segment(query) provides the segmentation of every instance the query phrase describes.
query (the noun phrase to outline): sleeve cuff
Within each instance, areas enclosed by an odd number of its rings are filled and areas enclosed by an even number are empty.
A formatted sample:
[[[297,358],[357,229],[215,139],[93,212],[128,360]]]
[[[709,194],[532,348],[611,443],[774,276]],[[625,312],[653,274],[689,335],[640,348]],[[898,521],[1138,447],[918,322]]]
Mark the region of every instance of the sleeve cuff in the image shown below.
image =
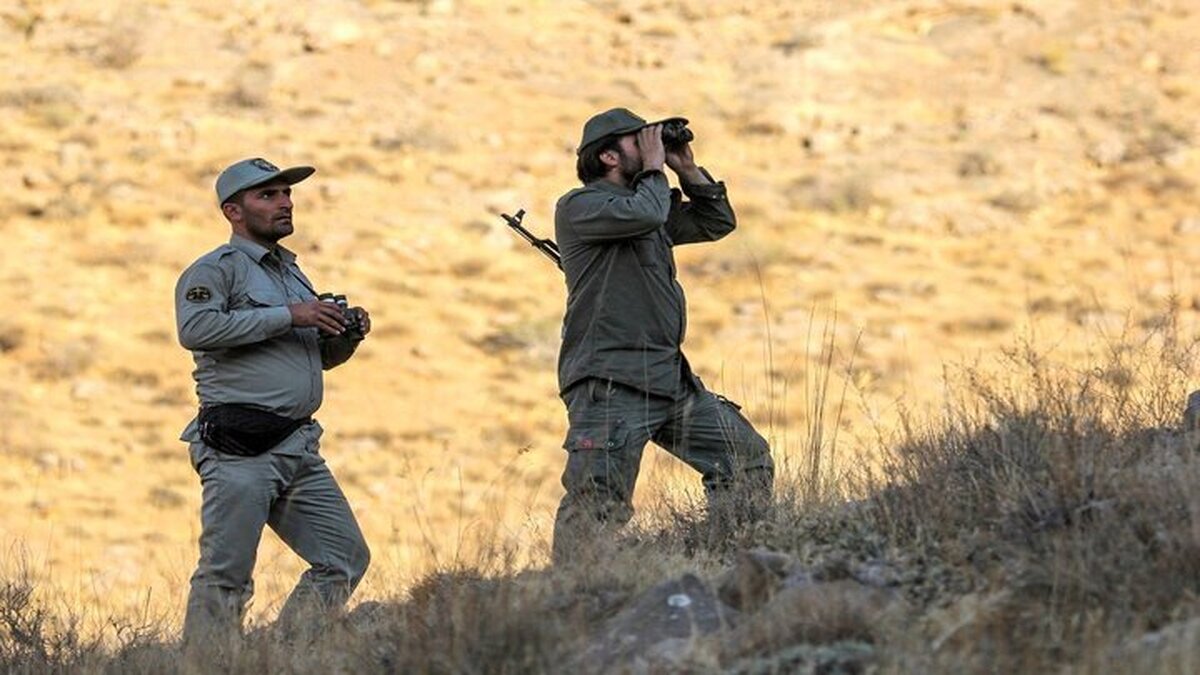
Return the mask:
[[[630,185],[636,186],[643,181],[652,181],[655,177],[659,177],[665,186],[667,183],[667,178],[665,173],[660,169],[653,169],[649,170],[644,170],[635,175]]]
[[[702,174],[709,180],[714,182],[707,184],[699,184],[681,183],[682,190],[689,198],[698,199],[705,199],[722,200],[726,198],[727,194],[725,184],[720,181],[716,181],[704,167],[698,167]]]
[[[265,325],[265,329],[268,336],[273,336],[281,334],[290,329],[292,322],[291,317],[291,313],[287,306],[279,306],[267,308],[263,310],[266,318]]]

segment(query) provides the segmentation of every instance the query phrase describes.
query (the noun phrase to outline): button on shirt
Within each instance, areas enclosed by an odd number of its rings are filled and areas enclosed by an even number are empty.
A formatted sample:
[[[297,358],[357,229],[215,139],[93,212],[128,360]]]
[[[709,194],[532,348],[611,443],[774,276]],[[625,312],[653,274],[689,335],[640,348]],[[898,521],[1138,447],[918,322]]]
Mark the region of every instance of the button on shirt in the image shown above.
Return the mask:
[[[311,284],[296,264],[296,254],[280,246],[271,250],[234,234],[230,242],[199,258],[181,276],[174,292],[179,343],[192,351],[196,366],[193,375],[201,405],[224,403],[248,404],[294,419],[309,417],[319,408],[323,395],[322,361],[317,328],[292,326],[289,304],[315,300]],[[183,440],[195,440],[195,421],[184,431]]]
[[[555,233],[561,252],[568,294],[559,361],[560,393],[589,376],[610,379],[655,395],[678,398],[691,373],[681,349],[686,330],[686,300],[677,279],[672,246],[721,239],[737,226],[723,183],[681,185],[690,201],[683,201],[680,191],[671,189],[662,171],[650,171],[639,174],[628,188],[600,179],[561,196],[556,206]]]

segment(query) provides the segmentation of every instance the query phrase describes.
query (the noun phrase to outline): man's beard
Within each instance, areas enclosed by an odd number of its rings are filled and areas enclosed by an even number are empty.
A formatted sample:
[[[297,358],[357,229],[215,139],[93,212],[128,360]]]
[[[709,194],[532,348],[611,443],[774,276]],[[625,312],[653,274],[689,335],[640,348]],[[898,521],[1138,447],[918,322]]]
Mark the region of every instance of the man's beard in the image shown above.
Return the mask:
[[[641,163],[628,156],[625,152],[618,147],[619,165],[620,175],[626,184],[632,183],[633,180],[642,169]]]
[[[289,219],[286,226],[272,217],[261,218],[256,216],[247,217],[246,225],[249,232],[262,240],[274,243],[291,234],[294,229],[294,223]]]

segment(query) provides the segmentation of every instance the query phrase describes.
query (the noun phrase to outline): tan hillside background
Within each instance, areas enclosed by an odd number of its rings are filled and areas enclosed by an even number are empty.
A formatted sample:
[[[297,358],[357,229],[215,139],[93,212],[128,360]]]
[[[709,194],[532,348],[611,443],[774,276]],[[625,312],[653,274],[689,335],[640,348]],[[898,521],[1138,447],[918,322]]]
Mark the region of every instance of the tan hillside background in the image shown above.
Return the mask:
[[[687,353],[708,384],[742,403],[790,470],[803,465],[814,420],[808,401],[832,363],[831,398],[847,396],[836,439],[841,462],[867,450],[903,410],[938,404],[945,370],[1032,340],[1066,363],[1085,363],[1118,335],[1151,332],[1173,317],[1183,337],[1196,337],[1200,217],[1196,196],[1200,129],[1200,6],[1191,0],[1133,1],[570,1],[54,2],[7,0],[0,4],[0,262],[6,309],[0,316],[0,542],[5,567],[27,566],[44,590],[100,611],[180,614],[196,554],[199,487],[178,434],[195,410],[190,357],[175,341],[172,296],[180,270],[229,236],[211,192],[216,173],[227,163],[258,154],[281,164],[313,163],[319,173],[296,189],[297,234],[286,241],[320,289],[342,292],[371,310],[376,329],[352,362],[327,375],[325,453],[361,520],[376,561],[356,599],[388,596],[430,566],[471,555],[478,542],[517,542],[531,564],[542,563],[559,487],[565,419],[553,376],[564,293],[559,271],[509,232],[497,214],[525,208],[530,229],[549,236],[556,197],[574,185],[574,147],[588,115],[621,104],[649,117],[689,116],[700,162],[729,185],[740,229],[722,242],[677,252],[691,308]],[[260,557],[255,613],[271,615],[302,565],[268,533]],[[695,491],[695,480],[662,452],[648,452],[638,502]],[[826,330],[835,353],[820,353]]]

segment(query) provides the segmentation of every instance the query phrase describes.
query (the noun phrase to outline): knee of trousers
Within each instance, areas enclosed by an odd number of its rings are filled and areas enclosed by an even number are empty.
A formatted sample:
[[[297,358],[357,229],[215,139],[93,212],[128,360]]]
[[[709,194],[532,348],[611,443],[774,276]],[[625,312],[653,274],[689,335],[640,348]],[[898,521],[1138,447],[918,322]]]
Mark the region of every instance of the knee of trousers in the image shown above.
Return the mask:
[[[365,574],[370,564],[371,554],[369,547],[362,538],[358,538],[343,554],[343,563],[341,571],[345,576],[347,581],[353,586],[357,585]]]
[[[323,563],[313,565],[314,572],[320,577],[331,581],[344,582],[349,584],[351,588],[355,587],[364,576],[370,564],[371,552],[364,540],[358,538],[341,550],[333,560]]]
[[[728,473],[723,478],[729,480],[741,480],[745,478],[758,477],[765,475],[773,477],[774,473],[774,464],[769,445],[765,439],[757,432],[753,432],[740,443],[734,445],[731,449],[728,467],[723,467]]]
[[[613,491],[601,488],[576,491],[566,494],[560,503],[556,520],[561,524],[567,525],[582,518],[591,521],[623,525],[631,520],[634,512],[632,505]]]
[[[371,552],[366,542],[360,539],[350,559],[349,571],[351,583],[355,585],[362,579],[370,565],[371,559]]]
[[[252,545],[241,545],[225,541],[202,541],[200,559],[191,580],[192,586],[208,586],[240,591],[252,588],[252,578],[257,556],[257,540],[253,540]]]

